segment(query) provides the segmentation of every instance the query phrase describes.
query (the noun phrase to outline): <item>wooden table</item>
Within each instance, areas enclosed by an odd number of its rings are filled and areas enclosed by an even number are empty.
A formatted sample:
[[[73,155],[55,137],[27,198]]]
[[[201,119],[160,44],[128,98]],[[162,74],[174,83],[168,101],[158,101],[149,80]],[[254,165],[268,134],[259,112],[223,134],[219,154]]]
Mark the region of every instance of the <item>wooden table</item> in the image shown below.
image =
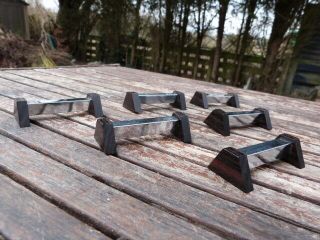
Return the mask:
[[[113,66],[46,69],[6,70],[0,72],[0,239],[111,239],[228,239],[232,238],[261,239],[320,239],[320,104],[301,100],[293,99],[166,75]],[[156,136],[130,140],[118,145],[118,157],[108,156],[101,152],[94,138],[96,119],[88,114],[37,118],[29,128],[19,128],[13,116],[13,98],[22,96],[28,100],[39,99],[58,99],[72,97],[85,97],[88,92],[101,94],[104,113],[113,120],[124,120],[169,115],[176,110],[166,105],[144,105],[144,114],[137,115],[123,108],[122,104],[126,91],[147,92],[171,92],[176,89],[185,93],[188,101],[187,113],[190,119],[193,144],[185,144],[175,139]],[[302,145],[306,167],[300,170],[284,162],[262,167],[253,172],[254,191],[247,195],[206,168],[222,148],[230,146],[238,148],[273,139],[281,133],[289,133],[300,138]],[[207,110],[191,105],[189,101],[195,90],[209,92],[238,92],[243,110],[260,107],[269,108],[274,129],[270,132],[261,128],[247,128],[232,130],[231,136],[223,137],[207,127],[202,121],[216,107],[211,107]],[[215,106],[227,110],[235,110],[226,106]]]

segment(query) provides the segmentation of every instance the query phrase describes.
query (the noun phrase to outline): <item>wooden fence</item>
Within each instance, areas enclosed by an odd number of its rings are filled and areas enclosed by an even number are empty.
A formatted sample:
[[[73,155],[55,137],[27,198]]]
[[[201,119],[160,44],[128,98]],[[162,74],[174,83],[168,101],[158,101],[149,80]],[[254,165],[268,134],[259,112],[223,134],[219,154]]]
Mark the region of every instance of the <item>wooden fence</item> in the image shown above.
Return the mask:
[[[177,65],[177,56],[175,52],[169,52],[165,69],[165,72],[169,74],[178,75],[189,78],[194,78],[200,80],[206,80],[209,69],[209,67],[212,63],[213,49],[201,49],[200,56],[197,67],[195,69],[196,55],[196,49],[192,48],[186,48],[183,53],[181,70],[178,74]],[[249,79],[253,80],[259,78],[259,74],[261,70],[261,66],[263,62],[263,57],[259,56],[245,56],[242,66],[241,76],[242,84],[246,83]],[[220,59],[219,74],[219,82],[230,85],[232,83],[233,75],[235,68],[235,54],[228,52],[223,52]],[[136,62],[135,66],[131,66],[132,67],[138,68],[151,71],[155,71],[157,70],[155,66],[156,60],[150,47],[138,46],[135,54]],[[94,37],[89,40],[87,53],[88,61],[96,61],[99,54],[98,49],[99,41],[97,37]],[[130,46],[123,46],[125,50],[125,65],[130,66],[131,50]]]
[[[101,59],[98,59],[99,53],[99,48],[100,42],[101,40],[99,36],[90,36],[87,43],[86,57],[86,61],[89,62],[98,61]]]

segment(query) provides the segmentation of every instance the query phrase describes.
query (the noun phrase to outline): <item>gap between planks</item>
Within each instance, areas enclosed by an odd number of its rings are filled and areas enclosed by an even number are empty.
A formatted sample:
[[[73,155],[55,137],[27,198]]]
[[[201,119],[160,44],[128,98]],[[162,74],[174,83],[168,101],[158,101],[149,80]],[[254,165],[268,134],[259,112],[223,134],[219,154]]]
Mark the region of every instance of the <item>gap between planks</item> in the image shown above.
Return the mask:
[[[127,238],[140,239],[149,239],[152,237],[159,239],[166,239],[170,238],[179,239],[185,238],[194,239],[198,237],[202,239],[222,239],[214,233],[205,229],[204,226],[200,227],[159,209],[145,203],[139,200],[86,176],[42,154],[11,140],[7,140],[6,143],[8,149],[3,151],[2,160],[0,164],[3,171],[14,179],[42,197],[70,213],[86,221],[102,232],[112,233],[116,236],[123,236]],[[16,148],[16,154],[12,154],[10,148]],[[24,155],[24,159],[18,157],[17,155]]]
[[[242,133],[238,133],[236,134],[243,135],[243,133]],[[301,136],[301,135],[298,134],[298,136],[302,137]],[[311,144],[315,144],[312,142],[311,140]],[[45,74],[45,73],[40,72],[43,74]],[[46,74],[47,76],[48,74],[49,73]],[[59,86],[63,87],[60,85],[59,85]],[[315,138],[314,141],[316,140]],[[73,79],[72,81],[74,81]],[[250,137],[252,137],[251,135]],[[320,144],[319,142],[318,144]],[[65,86],[64,87],[65,89]],[[197,123],[197,122],[196,121],[196,123]]]
[[[4,172],[0,170],[0,184],[1,188],[0,197],[0,240],[2,235],[4,239],[22,239],[21,237],[26,240],[38,239],[42,239],[46,238],[51,239],[102,239],[111,239],[83,222],[73,217],[54,205],[53,205],[14,181],[8,177],[4,175]],[[2,142],[3,138],[0,138],[0,142]]]
[[[58,75],[55,74],[51,72],[45,71],[43,72],[38,72],[40,73],[48,75],[51,75],[60,77],[62,76],[58,74]],[[68,78],[70,80],[74,80],[72,81],[76,80],[73,75],[71,79],[71,77],[67,77],[63,75],[64,78]],[[92,83],[91,81],[91,85],[96,85],[98,87],[100,86],[101,88],[101,85],[97,85],[96,83]],[[78,79],[77,81],[82,82],[84,81]],[[24,76],[26,76],[25,73]],[[91,78],[93,78],[92,75]],[[97,78],[95,78],[96,80],[97,80]],[[98,80],[102,80],[100,79],[98,79]],[[33,71],[36,72],[38,71]],[[15,72],[10,72],[13,73]],[[110,89],[110,86],[109,87]]]
[[[257,138],[256,136],[256,139],[260,141],[264,140],[266,139]],[[200,124],[197,125],[203,126],[203,123],[202,125]],[[312,151],[308,151],[308,152],[313,153]],[[252,136],[249,138],[254,138]],[[302,140],[302,145],[304,143]],[[240,136],[242,135],[244,134],[240,134]],[[165,113],[162,112],[164,115]],[[161,110],[159,111],[161,112]],[[248,137],[247,135],[246,137]],[[33,92],[33,94],[34,94],[34,93]],[[120,106],[120,105],[119,104],[119,106]]]
[[[290,228],[289,226],[285,227],[282,225],[285,223],[277,222],[277,220],[271,220],[271,218],[270,217],[264,216],[265,217],[260,216],[267,221],[259,225],[263,228],[261,230],[265,227],[267,228],[263,231],[267,233],[275,233],[274,230],[269,227],[265,226],[267,225],[266,223],[270,224],[275,221],[276,222],[284,227],[285,228],[281,228],[282,235],[286,233],[282,230]],[[233,206],[233,214],[230,213],[229,216],[237,222],[236,218],[235,220],[234,218],[234,214],[238,211],[241,216],[242,220],[244,220],[246,215],[242,215],[247,211],[247,215],[248,214],[248,210],[245,210],[245,208],[239,206],[235,208],[234,207],[236,206]],[[249,223],[251,221],[253,222],[252,223],[256,228],[258,223],[256,218],[256,221],[252,221],[252,219],[253,218],[248,216]],[[79,147],[76,147],[77,151],[80,155],[84,153],[84,152],[79,149]],[[95,151],[96,153],[104,156],[103,153],[100,152],[95,150],[90,150],[90,152]],[[210,212],[210,206],[207,206],[208,208],[209,209],[203,208],[204,212]],[[186,194],[186,196],[185,196],[187,199],[194,195],[192,194]],[[186,199],[184,198],[180,199],[179,197],[181,197],[179,194],[178,197],[176,201],[183,200],[182,202]],[[225,209],[228,209],[232,207],[233,203],[229,203],[229,206]],[[37,149],[39,151],[41,147],[37,146],[34,146],[36,150]],[[230,222],[231,226],[228,228],[232,229],[231,225],[232,226],[234,226],[235,223]],[[227,218],[224,213],[221,217],[223,219]],[[217,209],[217,210],[222,207],[221,203],[217,205],[219,206]],[[211,218],[213,216],[217,217],[218,216],[217,213],[212,215],[211,214]],[[197,203],[198,203],[196,208],[201,207],[201,204],[200,206],[198,201]],[[68,141],[64,141],[65,145],[69,142]],[[291,229],[288,232],[292,233],[293,229]],[[183,188],[188,188],[192,189],[193,188],[187,187],[186,186]],[[121,168],[124,169],[132,169],[130,168]],[[85,156],[85,158],[89,158],[89,156]],[[22,130],[18,129],[17,129],[18,132]],[[33,128],[38,128],[35,126],[33,126]],[[204,201],[205,205],[209,203],[205,203],[206,201]],[[194,202],[191,198],[190,201]],[[29,135],[31,134],[27,133],[25,134]],[[177,190],[181,188],[175,188]],[[173,192],[175,190],[173,190],[169,192]],[[199,197],[196,197],[195,201],[197,201],[196,199]],[[202,193],[201,195],[205,194],[206,193]],[[259,215],[257,212],[256,214],[259,216]],[[276,234],[281,234],[277,232]],[[171,186],[169,183],[168,186]],[[133,167],[131,168],[135,168],[137,167]],[[210,200],[210,199],[206,199],[206,200]],[[27,131],[31,131],[31,128],[30,130]],[[102,164],[103,162],[99,163]],[[125,164],[125,163],[126,162],[122,163]],[[211,200],[215,200],[213,199],[211,199]],[[42,133],[41,136],[43,135]],[[48,135],[50,134],[45,134]],[[260,230],[259,232],[261,233]],[[30,147],[29,145],[28,147]],[[143,171],[145,171],[144,169]],[[162,176],[161,178],[163,178]],[[184,186],[183,184],[182,186]],[[209,194],[208,196],[210,196]],[[267,219],[269,218],[269,220]],[[229,221],[231,221],[230,219]],[[315,236],[317,236],[316,234]],[[12,126],[12,123],[11,124]],[[13,124],[14,126],[14,123]],[[170,196],[169,197],[170,199]]]
[[[219,149],[214,149],[212,150],[217,151]],[[85,124],[89,126],[91,125]],[[303,177],[302,175],[301,177]],[[83,125],[83,122],[82,123]],[[300,174],[300,171],[299,172]],[[292,172],[291,171],[291,173],[292,173]],[[294,173],[293,172],[293,174],[294,174]],[[300,176],[300,175],[299,174],[299,176]],[[312,180],[312,179],[311,178],[311,180]]]

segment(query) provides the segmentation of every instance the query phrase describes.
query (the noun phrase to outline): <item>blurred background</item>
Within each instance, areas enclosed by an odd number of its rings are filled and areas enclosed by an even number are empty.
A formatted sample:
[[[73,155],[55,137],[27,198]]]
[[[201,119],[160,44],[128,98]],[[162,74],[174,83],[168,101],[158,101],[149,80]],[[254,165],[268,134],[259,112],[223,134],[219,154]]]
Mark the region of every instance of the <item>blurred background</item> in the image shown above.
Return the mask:
[[[0,0],[0,68],[23,67],[49,67],[80,64],[118,63],[124,66],[152,71],[261,91],[319,101],[320,69],[320,1],[302,0],[41,0]]]

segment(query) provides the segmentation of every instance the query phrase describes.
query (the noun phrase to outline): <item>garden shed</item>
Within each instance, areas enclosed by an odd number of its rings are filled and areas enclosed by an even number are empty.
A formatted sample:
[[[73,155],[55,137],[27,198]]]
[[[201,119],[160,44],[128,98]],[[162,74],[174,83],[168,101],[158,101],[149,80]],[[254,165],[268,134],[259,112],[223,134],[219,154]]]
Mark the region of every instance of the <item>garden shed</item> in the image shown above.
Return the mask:
[[[0,0],[0,25],[6,29],[21,36],[26,39],[29,39],[30,35],[29,33],[28,16],[27,11],[28,5],[25,1],[19,0]]]

